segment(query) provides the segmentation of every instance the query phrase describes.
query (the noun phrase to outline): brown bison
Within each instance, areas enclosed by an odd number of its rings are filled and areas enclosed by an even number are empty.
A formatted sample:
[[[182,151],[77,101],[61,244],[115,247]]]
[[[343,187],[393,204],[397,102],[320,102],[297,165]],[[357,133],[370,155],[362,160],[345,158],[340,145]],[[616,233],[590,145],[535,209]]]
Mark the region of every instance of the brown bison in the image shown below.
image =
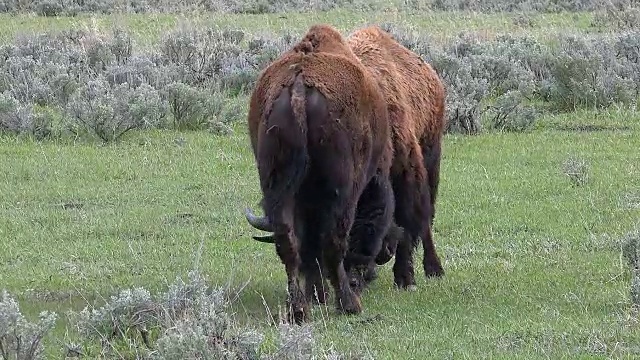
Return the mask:
[[[393,39],[390,34],[375,25],[354,32],[347,39],[347,43],[364,66],[377,81],[385,97],[391,125],[394,151],[394,157],[391,170],[391,178],[395,199],[394,219],[397,224],[406,230],[408,236],[402,238],[399,242],[395,253],[394,278],[396,285],[402,288],[415,288],[413,261],[413,252],[417,244],[417,238],[421,237],[424,250],[423,266],[426,276],[442,276],[444,272],[435,248],[431,227],[435,213],[435,205],[439,179],[442,139],[446,122],[444,114],[445,104],[445,90],[442,82],[433,68],[414,53]],[[394,243],[391,249],[379,256],[381,262],[390,258]],[[397,240],[397,237],[387,237],[387,239]]]
[[[257,217],[247,208],[247,219],[252,226],[270,232],[278,254],[287,272],[289,318],[299,323],[305,320],[308,313],[308,300],[313,291],[322,287],[321,269],[326,272],[334,290],[337,310],[350,314],[361,312],[360,297],[351,289],[344,264],[349,234],[353,225],[357,207],[367,208],[366,203],[382,204],[384,208],[372,215],[379,226],[376,235],[381,238],[387,231],[393,211],[393,197],[389,174],[392,152],[390,129],[385,102],[378,86],[354,55],[339,32],[330,26],[316,25],[311,27],[301,41],[282,55],[261,72],[251,96],[248,120],[251,144],[258,170],[263,198],[261,203],[265,216]],[[300,280],[306,280],[304,293]]]

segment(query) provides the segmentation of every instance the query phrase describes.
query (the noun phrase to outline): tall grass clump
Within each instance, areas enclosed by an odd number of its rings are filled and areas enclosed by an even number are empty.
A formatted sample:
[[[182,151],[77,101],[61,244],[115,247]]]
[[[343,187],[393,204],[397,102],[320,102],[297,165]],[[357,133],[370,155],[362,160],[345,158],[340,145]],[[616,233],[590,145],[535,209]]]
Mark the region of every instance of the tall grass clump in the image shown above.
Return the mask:
[[[640,309],[640,227],[637,227],[625,235],[623,239],[623,245],[622,249],[623,255],[627,261],[631,271],[631,284],[630,293],[632,304]]]

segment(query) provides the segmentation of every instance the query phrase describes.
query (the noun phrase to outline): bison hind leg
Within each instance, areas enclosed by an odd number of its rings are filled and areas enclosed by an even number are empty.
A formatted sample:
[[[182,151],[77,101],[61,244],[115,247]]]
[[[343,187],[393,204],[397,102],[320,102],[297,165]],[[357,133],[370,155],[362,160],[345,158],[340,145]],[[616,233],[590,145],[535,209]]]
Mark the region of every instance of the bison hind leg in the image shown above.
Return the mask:
[[[319,236],[320,229],[318,225],[316,212],[312,205],[316,205],[322,201],[316,197],[316,193],[308,192],[312,195],[300,199],[299,204],[300,223],[304,223],[304,228],[300,237],[301,270],[305,278],[305,294],[307,299],[317,304],[325,304],[328,296],[327,287],[323,278],[324,270],[322,256],[321,240]]]
[[[432,225],[435,217],[436,205],[435,207],[440,178],[441,147],[441,141],[438,141],[434,144],[430,144],[425,141],[423,141],[421,145],[425,167],[427,171],[430,196],[430,202],[431,206],[430,219]]]
[[[441,152],[441,143],[439,139],[433,145],[423,141],[421,145],[424,163],[427,173],[427,181],[424,192],[429,194],[427,196],[429,203],[423,205],[428,211],[428,217],[429,221],[428,228],[422,232],[422,237],[424,253],[423,265],[426,277],[439,277],[444,275],[444,270],[437,254],[432,232],[436,209],[436,201],[439,183]]]
[[[302,291],[300,280],[300,267],[301,261],[299,251],[299,244],[298,239],[293,230],[293,226],[291,206],[291,201],[285,201],[286,205],[281,212],[276,213],[274,219],[276,251],[285,267],[287,275],[287,285],[288,293],[287,298],[288,320],[299,324],[307,320],[309,313],[308,303]]]
[[[362,309],[359,297],[351,290],[344,266],[344,259],[347,249],[347,237],[353,222],[357,203],[357,198],[354,189],[356,180],[354,162],[359,161],[353,151],[353,134],[348,133],[340,126],[332,126],[340,122],[330,113],[327,99],[316,89],[307,89],[306,109],[308,130],[308,149],[311,160],[306,182],[298,193],[300,197],[314,197],[318,201],[313,204],[313,221],[317,230],[317,238],[322,250],[323,270],[330,281],[335,293],[336,308],[340,312],[350,314],[360,313]],[[311,240],[316,235],[307,237]]]

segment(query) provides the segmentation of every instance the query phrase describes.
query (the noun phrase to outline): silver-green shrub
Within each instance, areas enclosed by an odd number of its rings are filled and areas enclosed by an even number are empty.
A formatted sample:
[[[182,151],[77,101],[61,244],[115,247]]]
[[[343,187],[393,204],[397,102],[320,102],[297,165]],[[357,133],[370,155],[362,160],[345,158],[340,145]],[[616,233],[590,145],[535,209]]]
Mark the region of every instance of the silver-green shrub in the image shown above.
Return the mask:
[[[550,100],[563,110],[572,110],[583,107],[604,108],[616,103],[630,104],[635,102],[638,84],[634,82],[633,75],[626,70],[627,64],[620,57],[616,56],[614,39],[600,37],[593,39],[571,35],[559,39],[558,49],[551,56],[553,83]]]
[[[230,103],[237,107],[236,97],[245,101],[260,72],[298,39],[300,34],[284,33],[277,35],[265,32],[249,37],[243,31],[205,27],[184,23],[163,36],[157,47],[139,48],[127,32],[119,27],[106,32],[93,29],[64,31],[59,33],[19,36],[12,44],[0,47],[0,93],[9,93],[25,110],[30,107],[52,109],[67,115],[65,122],[75,135],[97,134],[102,141],[111,141],[132,124],[136,127],[171,124],[175,129],[208,129],[217,133],[229,133],[229,120],[239,118],[228,114],[239,112],[227,109]],[[487,129],[519,131],[529,128],[543,110],[570,111],[580,107],[601,108],[613,105],[636,108],[640,97],[640,30],[630,30],[614,34],[593,34],[589,36],[561,35],[543,43],[528,35],[502,35],[488,41],[472,33],[462,33],[447,44],[437,44],[418,29],[402,29],[390,24],[382,24],[400,42],[432,64],[444,81],[447,92],[446,103],[447,131],[472,134]],[[132,118],[124,101],[109,103],[94,109],[94,120],[90,120],[93,129],[112,129],[107,131],[74,131],[86,128],[88,113],[77,116],[73,109],[89,101],[82,93],[86,93],[88,84],[97,81],[104,89],[96,103],[117,95],[126,98],[131,93],[113,94],[118,86],[158,93],[161,97],[160,106],[155,96],[137,98],[151,100],[147,107],[159,111],[166,109],[165,114],[146,115],[148,119]],[[37,115],[49,127],[48,118]],[[49,132],[57,135],[66,133],[58,130]]]
[[[120,341],[128,342],[130,352],[140,359],[158,360],[197,359],[235,359],[258,360],[293,359],[340,359],[345,357],[335,351],[317,347],[309,324],[304,326],[280,324],[276,349],[270,353],[264,353],[261,348],[265,336],[252,328],[239,326],[229,311],[228,293],[222,288],[212,288],[198,271],[190,271],[186,280],[179,278],[164,292],[153,295],[142,288],[126,289],[108,299],[103,306],[91,309],[87,307],[79,312],[69,311],[69,319],[76,328],[85,348],[91,348],[92,344],[99,343],[102,348],[102,355],[116,354],[113,350]],[[81,346],[74,346],[76,352],[82,351]],[[117,357],[125,355],[121,347]]]
[[[105,78],[101,76],[88,82],[77,90],[72,96],[65,110],[69,120],[67,129],[76,135],[88,134],[106,142],[117,140],[128,131],[136,129],[157,127],[166,115],[167,102],[162,99],[157,91],[145,83],[136,88],[130,87],[127,83],[116,85],[112,87]]]
[[[45,359],[44,355],[43,340],[55,325],[57,318],[57,314],[44,311],[40,313],[38,322],[34,323],[27,320],[21,312],[18,303],[4,289],[0,301],[0,358],[4,360],[30,360]]]

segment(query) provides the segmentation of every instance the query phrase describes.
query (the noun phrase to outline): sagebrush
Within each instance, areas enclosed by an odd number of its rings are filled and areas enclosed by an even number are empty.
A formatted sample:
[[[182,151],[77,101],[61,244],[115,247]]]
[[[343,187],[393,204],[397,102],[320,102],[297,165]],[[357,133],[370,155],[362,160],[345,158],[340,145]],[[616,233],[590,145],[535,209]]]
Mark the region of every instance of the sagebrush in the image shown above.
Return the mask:
[[[166,291],[154,295],[142,287],[121,290],[117,295],[112,296],[99,308],[88,306],[79,312],[70,310],[67,314],[75,341],[67,343],[63,350],[66,356],[81,356],[108,358],[120,358],[128,356],[138,359],[160,360],[181,359],[243,359],[252,360],[291,359],[339,359],[345,357],[332,348],[324,349],[316,345],[310,325],[301,326],[282,323],[278,325],[277,347],[272,351],[266,352],[261,349],[265,336],[256,330],[239,325],[229,310],[229,289],[223,287],[213,288],[208,285],[206,280],[198,271],[190,271],[185,282],[180,276]],[[29,322],[23,315],[16,300],[4,290],[0,302],[0,359],[28,360],[45,359],[43,342],[57,322],[57,314],[43,311],[37,323]]]
[[[40,313],[38,322],[35,323],[29,322],[21,312],[17,301],[4,290],[0,302],[0,355],[3,360],[29,360],[44,359],[43,339],[54,326],[58,316],[54,313],[44,311]]]
[[[10,45],[0,47],[0,131],[32,134],[39,138],[69,134],[77,137],[89,135],[106,142],[116,140],[130,130],[148,127],[193,130],[209,129],[217,133],[228,133],[229,123],[242,117],[244,111],[236,111],[239,103],[247,107],[247,96],[253,87],[260,71],[294,43],[300,35],[288,32],[248,36],[240,30],[196,26],[183,22],[162,37],[159,43],[151,48],[138,46],[126,30],[118,27],[106,32],[95,29],[73,30],[37,35],[21,35]],[[573,111],[579,108],[603,109],[614,105],[636,109],[640,98],[640,29],[623,30],[618,33],[583,36],[561,34],[544,43],[529,35],[503,35],[487,40],[473,33],[462,33],[448,43],[436,45],[428,36],[415,29],[403,29],[390,24],[382,24],[397,40],[432,64],[444,81],[446,88],[447,131],[474,134],[486,129],[505,131],[523,131],[532,127],[539,115],[547,111]]]

